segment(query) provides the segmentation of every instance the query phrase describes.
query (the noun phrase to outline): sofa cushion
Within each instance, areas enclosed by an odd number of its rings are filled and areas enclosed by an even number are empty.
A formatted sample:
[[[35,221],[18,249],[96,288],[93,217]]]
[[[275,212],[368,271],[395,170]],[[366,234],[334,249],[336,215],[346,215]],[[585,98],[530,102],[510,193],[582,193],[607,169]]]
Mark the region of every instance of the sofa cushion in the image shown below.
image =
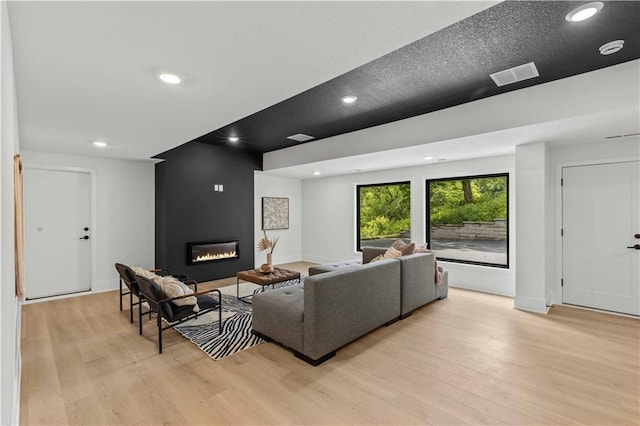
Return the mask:
[[[309,276],[317,275],[317,274],[329,272],[345,267],[359,265],[363,262],[359,259],[352,259],[350,260],[331,263],[326,264],[316,265],[309,267]]]

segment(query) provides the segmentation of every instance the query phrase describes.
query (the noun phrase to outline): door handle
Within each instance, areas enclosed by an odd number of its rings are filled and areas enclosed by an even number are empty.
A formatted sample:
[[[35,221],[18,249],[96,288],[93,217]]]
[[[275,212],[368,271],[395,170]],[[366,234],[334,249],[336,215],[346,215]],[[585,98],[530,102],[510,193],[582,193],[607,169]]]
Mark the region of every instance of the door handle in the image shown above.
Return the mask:
[[[633,249],[640,250],[640,244],[636,244],[632,246],[628,246],[627,248]]]
[[[79,238],[81,240],[88,240],[89,238],[89,236],[87,235],[84,236]],[[639,246],[640,248],[640,245]]]
[[[640,233],[638,233],[634,235],[635,240],[636,239],[640,239]]]

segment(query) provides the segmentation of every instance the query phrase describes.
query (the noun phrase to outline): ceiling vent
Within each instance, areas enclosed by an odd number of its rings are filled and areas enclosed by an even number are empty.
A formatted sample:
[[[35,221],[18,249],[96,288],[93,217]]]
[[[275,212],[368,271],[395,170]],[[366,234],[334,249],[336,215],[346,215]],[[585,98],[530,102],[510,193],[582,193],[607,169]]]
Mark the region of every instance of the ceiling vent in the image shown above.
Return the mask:
[[[300,133],[293,135],[287,137],[287,139],[293,140],[299,142],[303,142],[308,141],[312,139],[314,139],[314,137],[312,136]]]
[[[539,76],[539,73],[534,63],[532,62],[526,64],[492,74],[490,76],[496,84],[499,87]]]
[[[623,134],[610,136],[605,137],[605,139],[612,139],[629,137],[636,136],[640,136],[640,133],[631,133],[627,134]]]

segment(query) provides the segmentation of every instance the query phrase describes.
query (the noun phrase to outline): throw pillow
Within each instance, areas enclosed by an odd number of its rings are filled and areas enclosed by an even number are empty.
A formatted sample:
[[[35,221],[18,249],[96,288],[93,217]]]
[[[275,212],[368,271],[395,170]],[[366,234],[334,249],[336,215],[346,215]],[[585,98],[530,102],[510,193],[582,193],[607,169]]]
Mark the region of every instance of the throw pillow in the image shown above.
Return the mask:
[[[181,296],[188,294],[193,294],[193,290],[183,283],[175,278],[171,276],[162,277],[150,271],[138,266],[133,266],[132,269],[136,274],[154,281],[160,287],[167,298],[171,298]],[[173,301],[171,302],[179,306],[190,305],[194,305],[193,311],[198,313],[199,309],[196,296],[184,298]]]
[[[369,263],[375,262],[380,260],[391,259],[402,256],[402,252],[392,247],[390,247],[384,254],[376,256],[376,257],[372,259]]]
[[[158,275],[148,270],[138,266],[134,266],[130,268],[137,274],[151,280],[154,280],[159,277]]]
[[[404,257],[404,255],[409,255],[414,253],[415,244],[413,243],[408,244],[401,240],[396,240],[392,245],[393,248],[400,251]]]
[[[393,247],[390,247],[385,253],[383,256],[384,259],[391,259],[402,256],[403,255],[401,251]]]
[[[160,287],[166,296],[166,297],[170,298],[193,294],[193,290],[177,279],[171,276],[166,276],[164,277],[159,277],[154,280]],[[199,307],[197,303],[197,299],[195,296],[191,296],[171,301],[177,306],[193,305],[193,312],[199,312]]]
[[[428,244],[426,243],[422,244],[419,244],[415,245],[414,253],[431,253],[430,249],[429,251],[428,248]]]

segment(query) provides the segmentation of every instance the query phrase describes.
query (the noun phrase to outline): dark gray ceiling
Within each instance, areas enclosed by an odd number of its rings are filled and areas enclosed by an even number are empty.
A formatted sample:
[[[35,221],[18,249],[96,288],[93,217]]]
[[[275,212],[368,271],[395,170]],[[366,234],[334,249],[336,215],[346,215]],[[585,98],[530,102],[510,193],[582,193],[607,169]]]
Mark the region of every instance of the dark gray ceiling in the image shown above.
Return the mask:
[[[606,1],[602,10],[594,17],[583,22],[571,23],[564,20],[567,13],[587,1],[506,1],[288,99],[200,137],[193,141],[221,145],[231,145],[227,136],[238,135],[240,147],[262,153],[300,144],[285,138],[290,135],[302,133],[314,136],[313,141],[435,111],[503,93],[584,73],[640,58],[640,1]],[[489,74],[534,61],[541,76],[498,88]],[[614,40],[625,40],[624,48],[615,54],[604,56],[599,53],[599,46]],[[357,95],[357,102],[350,105],[342,104],[341,97],[348,94]]]

